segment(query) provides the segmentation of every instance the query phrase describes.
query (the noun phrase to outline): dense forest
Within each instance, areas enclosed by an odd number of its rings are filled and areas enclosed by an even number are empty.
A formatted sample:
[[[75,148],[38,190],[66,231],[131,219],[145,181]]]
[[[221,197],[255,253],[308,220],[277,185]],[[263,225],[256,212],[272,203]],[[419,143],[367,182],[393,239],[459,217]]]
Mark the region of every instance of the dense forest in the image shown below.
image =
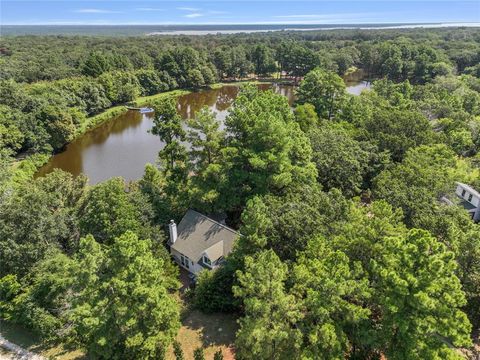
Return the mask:
[[[182,304],[178,299],[178,270],[166,249],[169,219],[179,221],[188,209],[225,216],[227,224],[243,234],[221,268],[201,273],[187,301],[206,313],[226,312],[238,315],[239,327],[235,343],[237,359],[461,359],[473,353],[480,326],[480,224],[475,224],[463,208],[440,201],[445,196],[454,198],[456,180],[480,190],[480,29],[445,29],[297,32],[206,36],[138,37],[23,36],[2,37],[0,45],[0,317],[35,331],[47,342],[68,343],[95,359],[163,359],[172,345],[177,359],[183,359],[182,350],[174,340],[180,327]],[[165,144],[155,165],[147,164],[142,179],[129,183],[117,177],[90,187],[85,176],[75,177],[59,170],[39,179],[18,175],[19,168],[39,156],[59,151],[83,130],[90,118],[113,106],[173,89],[198,89],[223,81],[234,81],[254,76],[298,83],[293,109],[283,96],[245,84],[230,109],[223,130],[211,110],[201,109],[185,131],[173,96],[152,102],[155,113],[153,131]],[[347,93],[341,75],[360,68],[374,85],[357,97]]]

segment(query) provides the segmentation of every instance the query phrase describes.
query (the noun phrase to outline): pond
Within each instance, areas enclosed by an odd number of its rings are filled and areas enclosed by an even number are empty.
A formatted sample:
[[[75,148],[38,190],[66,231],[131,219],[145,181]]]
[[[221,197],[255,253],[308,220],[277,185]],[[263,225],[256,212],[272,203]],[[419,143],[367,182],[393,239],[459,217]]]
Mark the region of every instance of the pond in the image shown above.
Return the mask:
[[[88,132],[66,146],[65,151],[55,155],[37,172],[36,177],[44,175],[58,168],[76,175],[83,173],[88,176],[90,184],[95,184],[116,176],[121,176],[128,181],[137,179],[141,177],[146,163],[155,163],[159,151],[163,144],[157,136],[148,133],[152,126],[152,114],[141,114],[135,111],[129,111],[117,117]],[[223,121],[227,115],[228,111],[239,90],[238,85],[227,85],[218,89],[199,91],[178,97],[178,111],[184,119],[190,119],[202,107],[206,105],[215,112],[218,120]],[[291,105],[294,99],[294,90],[292,85],[265,84],[257,85],[264,90],[270,88],[287,97]],[[357,95],[363,88],[368,88],[368,84],[362,86],[362,82],[357,81],[352,83],[347,82],[347,91]]]

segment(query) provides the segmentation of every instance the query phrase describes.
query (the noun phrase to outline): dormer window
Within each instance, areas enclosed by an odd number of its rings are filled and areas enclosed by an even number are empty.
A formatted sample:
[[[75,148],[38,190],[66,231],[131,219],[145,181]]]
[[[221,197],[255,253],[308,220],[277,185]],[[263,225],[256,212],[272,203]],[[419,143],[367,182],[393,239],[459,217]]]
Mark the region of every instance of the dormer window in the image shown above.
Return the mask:
[[[464,199],[465,197],[466,191],[464,188],[462,191],[462,195],[461,195]]]
[[[211,268],[212,266],[212,264],[209,258],[205,255],[204,254],[202,259],[204,264],[209,267]]]
[[[471,202],[473,197],[473,195],[471,194],[469,194],[468,201]]]

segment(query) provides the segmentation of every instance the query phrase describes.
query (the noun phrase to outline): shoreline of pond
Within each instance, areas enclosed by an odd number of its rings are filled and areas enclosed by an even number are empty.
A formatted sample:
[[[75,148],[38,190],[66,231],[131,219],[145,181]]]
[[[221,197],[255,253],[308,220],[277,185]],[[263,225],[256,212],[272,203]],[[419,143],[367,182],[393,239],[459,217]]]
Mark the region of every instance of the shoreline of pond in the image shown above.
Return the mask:
[[[49,153],[43,153],[21,154],[17,155],[17,159],[12,165],[13,172],[12,179],[13,183],[18,183],[28,179],[35,178],[40,169],[47,164],[54,156],[64,152],[69,144],[90,132],[128,112],[127,104],[132,104],[139,107],[148,105],[152,102],[163,98],[172,96],[177,98],[181,96],[194,92],[210,90],[216,89],[225,86],[237,86],[243,84],[272,83],[280,79],[266,78],[251,80],[249,79],[215,83],[198,89],[176,89],[152,95],[139,97],[126,104],[113,106],[105,110],[100,113],[86,118],[77,130],[71,140],[62,147],[61,151]]]
[[[84,139],[86,140],[82,142],[90,142],[91,146],[95,146],[95,144],[102,144],[102,140],[90,140],[100,135],[94,133],[100,131],[102,126],[108,126],[108,128],[116,128],[115,120],[124,117],[128,114],[127,106],[143,107],[148,106],[160,99],[171,96],[180,99],[184,96],[195,94],[207,93],[213,91],[217,91],[223,88],[233,86],[238,88],[241,84],[264,84],[276,87],[295,86],[292,78],[266,78],[264,79],[245,79],[245,80],[216,83],[200,89],[178,89],[149,96],[140,97],[124,105],[115,106],[101,113],[87,119],[79,128],[72,140],[65,146],[61,152],[49,154],[34,154],[30,157],[26,158],[19,167],[23,167],[27,170],[28,174],[23,174],[23,178],[36,178],[44,175],[56,168],[66,168],[58,166],[49,165],[52,161],[52,159],[66,153],[69,146],[79,146],[71,144],[80,142]],[[344,80],[347,87],[360,87],[358,93],[370,84],[361,79],[361,72],[357,72],[350,76],[346,76]],[[118,132],[128,131],[128,127],[123,129],[114,131],[107,130],[108,134],[106,139]],[[80,156],[80,158],[74,158],[70,161],[77,161],[83,167],[84,156]],[[75,165],[67,165],[67,168]],[[75,175],[75,172],[69,171]]]

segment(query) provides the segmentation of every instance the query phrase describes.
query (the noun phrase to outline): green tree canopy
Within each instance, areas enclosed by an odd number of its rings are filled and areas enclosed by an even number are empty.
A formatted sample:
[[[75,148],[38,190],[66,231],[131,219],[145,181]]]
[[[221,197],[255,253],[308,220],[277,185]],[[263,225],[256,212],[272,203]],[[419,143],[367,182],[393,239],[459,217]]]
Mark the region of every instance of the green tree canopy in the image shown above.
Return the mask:
[[[115,359],[125,358],[160,359],[164,357],[169,346],[173,341],[180,326],[179,317],[179,305],[171,293],[178,288],[177,280],[164,271],[168,258],[156,257],[150,240],[140,240],[133,232],[129,231],[115,239],[111,247],[104,250],[91,235],[83,239],[77,257],[81,270],[77,278],[76,288],[79,293],[75,300],[71,318],[73,322],[75,336],[92,357]]]
[[[457,346],[466,346],[470,344],[469,334],[471,326],[461,309],[465,304],[465,297],[456,273],[456,264],[453,253],[443,244],[424,230],[415,229],[407,231],[400,219],[399,213],[394,211],[384,202],[375,202],[368,206],[355,205],[351,209],[349,221],[344,223],[332,240],[334,247],[343,250],[353,262],[359,261],[368,278],[371,297],[366,306],[378,316],[373,316],[360,324],[358,330],[351,337],[358,356],[367,357],[380,351],[393,358],[412,358],[416,359],[455,358],[455,353],[448,348],[453,344]]]
[[[270,91],[262,91],[250,86],[242,89],[225,121],[227,134],[227,146],[222,150],[224,165],[224,171],[228,176],[228,193],[223,194],[226,209],[241,209],[249,197],[256,194],[276,193],[296,183],[308,184],[315,180],[315,171],[314,166],[311,162],[311,148],[307,138],[295,122],[291,111],[285,98]],[[235,193],[231,193],[230,189],[236,189]]]
[[[325,190],[335,188],[340,189],[345,196],[349,196],[358,195],[362,189],[366,188],[372,176],[378,172],[386,161],[387,154],[378,153],[378,149],[367,142],[360,142],[354,139],[346,130],[339,126],[334,126],[327,124],[322,124],[308,133],[312,146],[313,154],[312,158],[317,168],[318,176],[318,180],[323,186]]]
[[[3,199],[0,209],[0,255],[2,259],[0,266],[0,276],[12,273],[24,276],[36,262],[44,258],[45,254],[53,248],[59,248],[71,254],[77,248],[79,237],[77,229],[77,204],[85,191],[86,178],[82,176],[75,178],[70,174],[57,170],[43,178],[22,184],[18,189]]]
[[[332,119],[335,115],[346,95],[345,88],[346,88],[343,79],[334,73],[317,68],[308,73],[301,82],[299,87],[296,92],[297,99],[295,100],[300,104],[309,103],[313,105],[319,117],[323,119]]]
[[[281,262],[272,250],[260,252],[254,257],[245,257],[245,270],[236,274],[240,285],[233,288],[235,296],[242,298],[245,306],[245,315],[240,321],[240,329],[237,333],[236,343],[239,359],[291,359],[293,354],[297,352],[300,345],[301,333],[292,325],[302,316],[293,296],[287,293],[284,283],[287,277],[287,266]]]
[[[177,112],[176,103],[176,99],[169,97],[153,104],[153,108],[155,112],[154,124],[151,130],[152,134],[159,136],[160,140],[166,144],[159,153],[159,157],[163,162],[164,171],[171,171],[177,166],[185,162],[186,158],[186,151],[181,142],[185,140],[186,134],[182,127],[182,120],[180,116]]]
[[[319,359],[343,359],[350,349],[349,331],[371,316],[371,310],[365,306],[370,297],[370,292],[367,279],[364,275],[359,263],[351,263],[348,257],[340,250],[332,250],[327,241],[321,237],[314,237],[309,241],[305,250],[301,252],[293,269],[292,281],[293,287],[292,291],[295,295],[304,315],[298,326],[303,334],[302,356],[306,358]]]
[[[393,161],[401,161],[408,149],[418,146],[434,142],[435,134],[429,122],[423,115],[418,112],[401,109],[389,108],[378,108],[369,119],[365,122],[364,127],[367,132],[366,139],[376,144],[381,151],[388,150],[391,154]]]
[[[82,236],[92,234],[100,243],[109,244],[117,237],[121,235],[128,230],[135,232],[139,236],[146,237],[157,240],[162,240],[164,236],[163,232],[157,227],[153,225],[154,211],[144,195],[134,187],[127,188],[127,186],[122,178],[112,178],[89,189],[80,206],[80,218],[79,225]]]
[[[408,151],[402,163],[396,164],[380,173],[374,181],[373,190],[374,196],[384,199],[390,203],[393,207],[402,209],[405,216],[405,220],[407,224],[411,224],[415,216],[419,215],[423,212],[430,212],[432,205],[444,195],[448,194],[454,186],[455,179],[453,170],[456,166],[456,161],[455,154],[446,145],[435,145],[433,146],[421,146]]]
[[[82,73],[85,75],[96,77],[111,69],[111,65],[107,56],[102,53],[97,51],[94,51],[89,54],[83,65]]]

